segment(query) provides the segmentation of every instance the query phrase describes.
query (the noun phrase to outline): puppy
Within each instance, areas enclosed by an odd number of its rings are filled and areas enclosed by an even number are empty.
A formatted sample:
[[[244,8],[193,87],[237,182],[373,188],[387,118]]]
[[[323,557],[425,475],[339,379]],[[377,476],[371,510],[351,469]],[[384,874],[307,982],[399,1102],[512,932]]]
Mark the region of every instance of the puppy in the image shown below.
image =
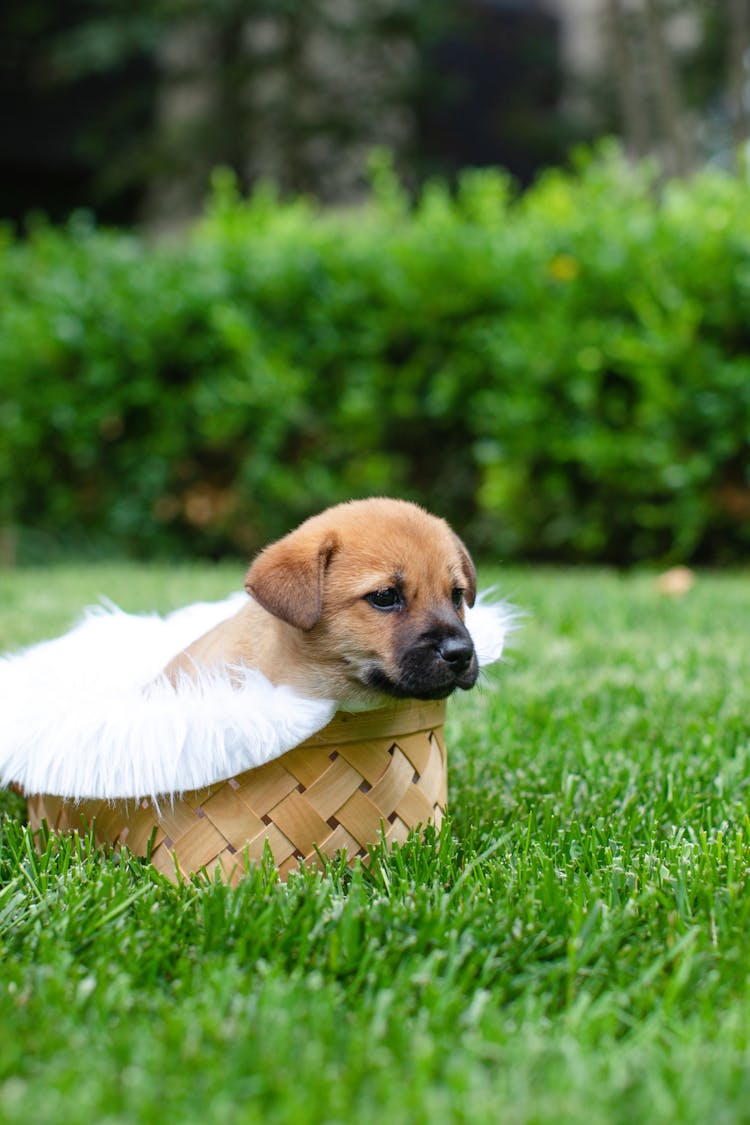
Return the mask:
[[[475,684],[479,669],[474,646],[464,623],[464,607],[474,604],[477,576],[467,549],[445,522],[410,502],[381,498],[343,503],[307,520],[299,528],[260,552],[246,575],[245,588],[252,598],[235,616],[215,627],[173,658],[164,672],[174,685],[185,675],[196,678],[204,668],[251,666],[258,669],[275,684],[287,684],[303,695],[334,700],[351,711],[381,706],[391,698],[439,699]]]

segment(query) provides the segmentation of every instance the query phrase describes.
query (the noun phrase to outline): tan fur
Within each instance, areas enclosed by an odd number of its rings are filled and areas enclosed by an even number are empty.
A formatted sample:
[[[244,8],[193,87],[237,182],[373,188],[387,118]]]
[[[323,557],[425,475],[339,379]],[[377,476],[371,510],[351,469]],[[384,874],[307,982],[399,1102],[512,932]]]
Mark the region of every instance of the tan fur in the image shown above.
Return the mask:
[[[202,669],[245,664],[261,670],[273,683],[284,683],[309,696],[335,699],[349,707],[376,706],[385,699],[382,691],[364,682],[373,668],[395,681],[411,646],[423,645],[425,630],[462,630],[462,608],[457,612],[451,601],[453,589],[462,588],[467,605],[473,604],[477,580],[467,549],[444,521],[405,501],[373,499],[338,505],[306,521],[299,528],[261,552],[248,571],[244,585],[253,599],[231,619],[215,627],[176,656],[164,670],[174,684],[183,673],[193,677]],[[403,592],[404,606],[400,612],[382,612],[366,601],[367,594],[396,586]]]

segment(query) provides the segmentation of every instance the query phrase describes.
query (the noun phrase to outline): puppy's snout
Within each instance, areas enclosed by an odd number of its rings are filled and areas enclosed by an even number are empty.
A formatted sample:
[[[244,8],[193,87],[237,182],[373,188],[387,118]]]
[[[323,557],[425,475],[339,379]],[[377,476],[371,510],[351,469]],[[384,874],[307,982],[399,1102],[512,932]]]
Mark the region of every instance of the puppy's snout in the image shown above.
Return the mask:
[[[367,683],[384,689],[390,694],[403,698],[436,699],[445,698],[458,688],[466,690],[474,686],[478,675],[478,663],[471,636],[462,624],[437,621],[424,633],[420,634],[407,645],[398,662],[398,675],[392,679],[379,668],[370,669]]]
[[[454,673],[459,673],[465,670],[471,662],[474,652],[473,644],[469,639],[457,636],[451,636],[442,640],[437,649],[439,657],[450,666]]]

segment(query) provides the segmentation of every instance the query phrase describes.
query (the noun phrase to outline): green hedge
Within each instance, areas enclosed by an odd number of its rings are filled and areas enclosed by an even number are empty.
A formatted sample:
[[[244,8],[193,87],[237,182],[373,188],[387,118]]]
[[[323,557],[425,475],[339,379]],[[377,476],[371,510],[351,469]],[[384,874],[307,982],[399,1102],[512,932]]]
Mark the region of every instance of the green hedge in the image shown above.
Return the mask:
[[[250,551],[321,506],[348,497],[384,492],[416,498],[450,518],[478,549],[502,558],[733,560],[747,558],[750,537],[750,186],[716,170],[658,189],[647,169],[631,169],[608,150],[569,173],[553,171],[520,198],[498,171],[466,174],[455,193],[431,184],[412,207],[382,161],[375,170],[371,199],[353,209],[323,213],[304,201],[280,202],[266,189],[244,202],[221,175],[207,216],[179,241],[158,243],[95,229],[83,219],[62,230],[38,223],[23,243],[6,239],[0,255],[0,524],[39,552],[51,547],[190,556]]]

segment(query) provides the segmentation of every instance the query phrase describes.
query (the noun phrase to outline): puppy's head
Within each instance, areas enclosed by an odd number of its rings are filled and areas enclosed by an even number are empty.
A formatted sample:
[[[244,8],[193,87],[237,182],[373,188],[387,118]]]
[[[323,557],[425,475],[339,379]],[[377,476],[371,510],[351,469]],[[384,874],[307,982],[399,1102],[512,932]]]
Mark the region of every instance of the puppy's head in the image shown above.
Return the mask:
[[[465,605],[472,606],[476,592],[476,574],[466,547],[444,522],[411,503],[385,499],[355,501],[328,509],[261,553],[250,568],[244,585],[253,598],[270,613],[301,633],[295,650],[317,666],[322,690],[343,701],[366,703],[383,695],[401,698],[437,699],[474,685],[478,672],[476,653],[463,619]]]

